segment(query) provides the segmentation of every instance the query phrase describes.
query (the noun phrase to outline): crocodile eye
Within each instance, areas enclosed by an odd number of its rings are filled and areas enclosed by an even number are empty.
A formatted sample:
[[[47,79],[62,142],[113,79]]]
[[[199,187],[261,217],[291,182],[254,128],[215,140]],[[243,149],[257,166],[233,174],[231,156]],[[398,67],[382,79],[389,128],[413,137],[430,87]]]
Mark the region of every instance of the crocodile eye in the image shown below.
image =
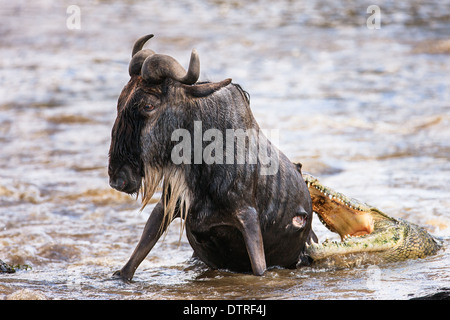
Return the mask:
[[[143,110],[146,112],[150,112],[154,110],[155,108],[155,106],[150,104],[148,104],[144,106]]]

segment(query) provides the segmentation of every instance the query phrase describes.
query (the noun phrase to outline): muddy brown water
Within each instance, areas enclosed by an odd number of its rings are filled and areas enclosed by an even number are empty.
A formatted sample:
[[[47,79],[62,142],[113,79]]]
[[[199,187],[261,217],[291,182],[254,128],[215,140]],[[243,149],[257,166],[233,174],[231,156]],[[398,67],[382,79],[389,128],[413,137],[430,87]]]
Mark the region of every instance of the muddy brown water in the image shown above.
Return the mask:
[[[450,6],[444,1],[377,2],[381,12],[381,29],[367,28],[367,5],[351,1],[257,1],[235,2],[182,0],[169,2],[149,1],[78,1],[80,29],[74,29],[73,11],[66,12],[70,3],[46,1],[0,1],[0,259],[11,264],[27,264],[33,268],[10,274],[0,274],[0,298],[19,297],[54,299],[406,299],[436,292],[450,285],[450,210]],[[445,248],[436,255],[419,260],[344,268],[328,267],[291,270],[273,269],[261,277],[212,270],[190,260],[192,251],[185,237],[179,242],[179,222],[174,223],[164,241],[160,241],[139,268],[131,285],[111,279],[111,274],[125,263],[134,249],[153,204],[140,213],[140,202],[110,189],[106,170],[111,128],[115,117],[117,96],[128,79],[127,69],[133,41],[147,32],[157,35],[149,42],[154,50],[172,55],[186,66],[193,46],[199,52],[202,65],[201,80],[219,81],[230,77],[250,93],[252,110],[262,128],[279,130],[278,147],[293,160],[303,162],[305,170],[318,176],[322,182],[343,193],[376,206],[387,213],[424,226],[433,234],[443,239]],[[320,239],[336,238],[315,219],[313,225]]]

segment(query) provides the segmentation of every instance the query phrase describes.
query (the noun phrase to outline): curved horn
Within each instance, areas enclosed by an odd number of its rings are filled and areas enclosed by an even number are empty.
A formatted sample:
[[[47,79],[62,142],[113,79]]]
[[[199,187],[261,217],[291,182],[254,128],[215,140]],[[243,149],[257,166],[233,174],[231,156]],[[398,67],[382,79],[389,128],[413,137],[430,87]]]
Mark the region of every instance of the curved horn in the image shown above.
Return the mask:
[[[217,91],[231,83],[232,79],[226,79],[222,81],[215,83],[211,83],[207,82],[207,83],[198,84],[194,86],[189,85],[184,87],[187,93],[188,93],[193,97],[205,97]]]
[[[138,51],[142,50],[143,47],[146,42],[154,36],[153,34],[148,34],[150,35],[146,35],[138,39],[135,43],[133,47],[132,54],[132,58]]]
[[[147,57],[144,62],[141,69],[141,75],[143,79],[151,83],[157,84],[162,82],[167,77],[185,84],[193,84],[198,80],[200,72],[200,66],[199,57],[197,51],[194,49],[191,54],[191,57],[188,72],[173,58],[169,56],[160,54],[155,54]]]
[[[133,47],[132,54],[132,58],[129,65],[129,74],[130,76],[135,75],[140,75],[142,65],[146,58],[154,54],[154,51],[147,49],[142,50],[142,48],[146,42],[154,36],[153,34],[152,34],[141,37],[135,43]]]
[[[153,55],[155,54],[153,50],[147,49],[143,49],[145,50],[141,50],[134,55],[130,62],[129,67],[129,75],[131,76],[135,75],[139,75],[141,74],[141,70],[144,62],[148,57]]]
[[[190,61],[188,71],[184,78],[181,82],[185,84],[192,84],[196,83],[199,77],[200,73],[200,65],[199,56],[196,50],[194,48],[191,53]]]

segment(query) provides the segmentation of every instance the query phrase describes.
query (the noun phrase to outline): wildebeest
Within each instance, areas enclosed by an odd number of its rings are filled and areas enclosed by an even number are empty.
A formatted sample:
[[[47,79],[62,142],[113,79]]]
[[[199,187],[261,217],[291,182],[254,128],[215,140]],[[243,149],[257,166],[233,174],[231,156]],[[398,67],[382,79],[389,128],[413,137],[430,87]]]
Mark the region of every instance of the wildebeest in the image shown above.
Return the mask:
[[[287,157],[265,138],[251,112],[248,94],[238,85],[227,79],[220,82],[197,82],[200,72],[199,58],[196,50],[192,51],[188,72],[172,57],[156,53],[142,46],[154,35],[147,35],[137,40],[133,48],[129,71],[131,77],[118,99],[117,116],[112,130],[108,172],[111,187],[129,194],[142,194],[143,208],[150,200],[158,186],[162,185],[162,195],[149,217],[140,240],[130,259],[116,275],[126,281],[130,281],[139,265],[147,255],[174,218],[181,217],[184,222],[187,238],[196,256],[210,267],[216,269],[225,269],[237,272],[252,272],[256,275],[262,275],[267,267],[276,266],[293,268],[302,260],[305,244],[313,235],[311,228],[312,212],[310,195],[301,175]],[[266,155],[277,162],[276,172],[269,172],[259,153],[255,155],[252,151],[256,144],[259,149],[265,149]],[[181,138],[193,137],[200,133],[203,139],[194,141],[191,149],[178,149]],[[239,141],[238,134],[229,139],[229,132],[256,132],[256,135],[248,135]],[[217,159],[218,154],[226,155],[226,159]],[[214,161],[206,161],[205,154],[210,156]],[[219,134],[227,140],[219,141]]]

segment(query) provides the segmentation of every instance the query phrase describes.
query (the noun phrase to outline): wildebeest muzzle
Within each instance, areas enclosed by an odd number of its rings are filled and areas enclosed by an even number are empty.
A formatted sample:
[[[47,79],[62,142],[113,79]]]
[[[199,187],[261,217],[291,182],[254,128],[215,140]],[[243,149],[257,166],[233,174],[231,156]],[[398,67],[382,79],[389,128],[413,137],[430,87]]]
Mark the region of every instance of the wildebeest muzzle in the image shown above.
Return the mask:
[[[136,173],[132,171],[134,170],[129,165],[125,164],[118,170],[114,173],[110,173],[110,178],[109,183],[111,187],[119,191],[124,192],[130,194],[136,193],[139,191],[141,183],[141,176],[137,177]]]

